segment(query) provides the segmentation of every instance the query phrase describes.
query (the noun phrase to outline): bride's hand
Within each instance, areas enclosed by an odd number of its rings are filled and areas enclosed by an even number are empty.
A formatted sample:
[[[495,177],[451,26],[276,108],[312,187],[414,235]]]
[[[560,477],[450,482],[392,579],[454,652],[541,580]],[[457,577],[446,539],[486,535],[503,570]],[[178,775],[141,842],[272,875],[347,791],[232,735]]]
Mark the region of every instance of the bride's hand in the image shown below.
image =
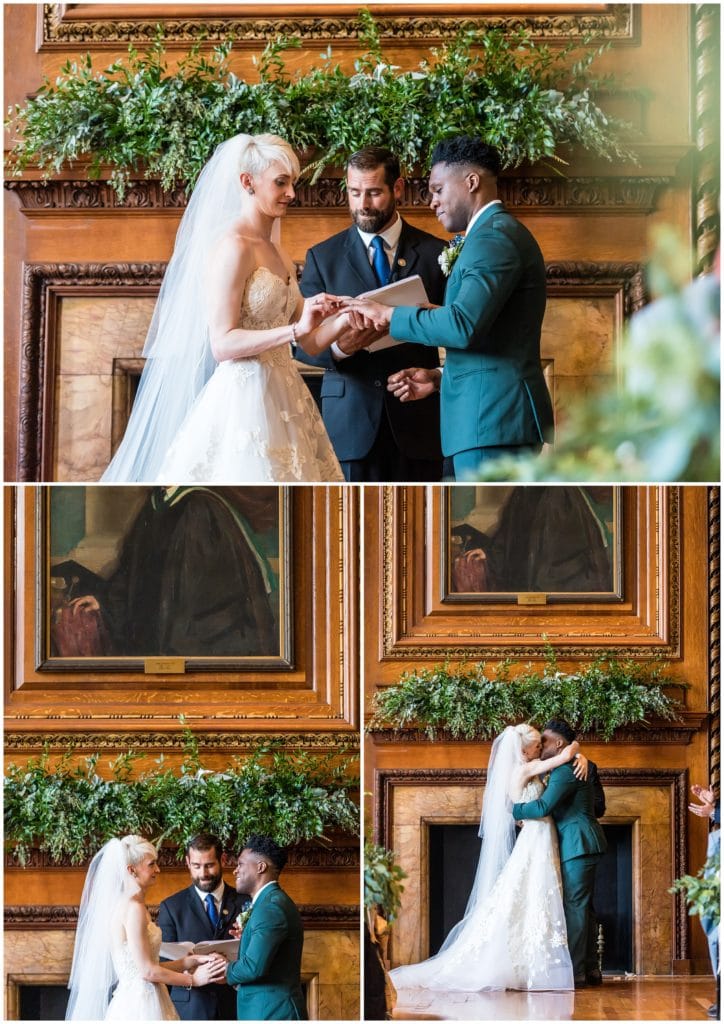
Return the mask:
[[[580,781],[586,781],[588,776],[588,759],[581,753],[579,753],[572,763],[573,772],[576,778]]]
[[[342,301],[337,297],[326,293],[319,293],[316,295],[305,299],[301,316],[295,325],[297,336],[304,336],[310,333],[325,319],[330,315],[338,311]]]
[[[224,980],[226,974],[227,964],[225,959],[213,953],[210,957],[204,958],[205,962],[201,964],[196,968],[191,976],[193,988]]]

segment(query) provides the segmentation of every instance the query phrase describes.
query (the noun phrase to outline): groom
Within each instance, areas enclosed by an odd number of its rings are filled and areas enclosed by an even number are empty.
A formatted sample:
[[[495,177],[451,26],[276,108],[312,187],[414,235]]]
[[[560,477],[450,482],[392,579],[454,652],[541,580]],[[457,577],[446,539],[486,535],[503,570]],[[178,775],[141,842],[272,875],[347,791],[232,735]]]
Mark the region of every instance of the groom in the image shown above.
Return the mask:
[[[497,179],[502,165],[497,149],[472,136],[458,136],[442,140],[433,150],[429,186],[432,209],[447,232],[466,232],[461,246],[457,238],[445,254],[449,273],[444,302],[440,308],[392,307],[360,299],[348,305],[396,339],[446,349],[445,371],[415,366],[390,375],[388,388],[402,401],[424,398],[440,386],[442,451],[452,459],[457,480],[476,472],[484,462],[506,455],[537,453],[553,433],[553,409],[541,368],[540,339],[546,300],[546,274],[542,254],[532,234],[504,209],[497,195]]]
[[[515,820],[537,819],[552,815],[558,831],[564,906],[569,950],[573,966],[575,988],[580,988],[601,983],[601,976],[597,966],[595,946],[595,932],[592,905],[596,868],[606,848],[606,841],[601,827],[596,819],[596,810],[601,798],[596,792],[597,769],[590,761],[587,781],[576,779],[570,762],[552,770],[544,794],[536,801],[513,804],[512,813]],[[541,759],[545,760],[554,756],[575,739],[575,733],[564,720],[555,719],[548,722],[543,731]]]
[[[307,1020],[307,1010],[301,986],[301,962],[303,942],[303,927],[298,910],[288,895],[280,888],[278,879],[287,859],[286,851],[267,836],[249,836],[239,856],[234,874],[236,891],[252,896],[251,910],[242,929],[238,960],[228,965],[226,976],[228,984],[237,987],[237,1020]]]

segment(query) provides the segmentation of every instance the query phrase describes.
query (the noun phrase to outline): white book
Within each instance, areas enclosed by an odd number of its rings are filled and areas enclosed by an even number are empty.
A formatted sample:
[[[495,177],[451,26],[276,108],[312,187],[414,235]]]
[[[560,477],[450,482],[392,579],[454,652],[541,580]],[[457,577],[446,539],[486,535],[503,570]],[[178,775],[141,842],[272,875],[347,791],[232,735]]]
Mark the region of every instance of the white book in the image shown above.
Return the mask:
[[[429,303],[429,301],[423,281],[419,275],[414,275],[361,294],[357,298],[371,298],[386,305],[395,306],[419,306]],[[393,338],[388,334],[368,346],[367,351],[372,352],[379,351],[397,344],[403,343]]]
[[[196,943],[190,941],[174,942],[162,942],[160,950],[160,956],[165,959],[172,960],[177,960],[191,954],[207,955],[216,952],[220,953],[231,962],[238,960],[239,939],[230,939],[226,940],[206,940]]]

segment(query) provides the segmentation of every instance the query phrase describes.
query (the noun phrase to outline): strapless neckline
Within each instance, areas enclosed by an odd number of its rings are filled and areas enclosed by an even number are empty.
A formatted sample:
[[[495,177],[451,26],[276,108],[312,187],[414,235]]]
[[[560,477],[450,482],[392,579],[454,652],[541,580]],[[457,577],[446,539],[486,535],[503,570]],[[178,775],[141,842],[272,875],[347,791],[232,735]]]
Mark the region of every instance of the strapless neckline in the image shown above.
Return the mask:
[[[286,280],[280,275],[263,265],[255,268],[252,272],[249,279],[250,281],[258,272],[264,271],[278,280],[287,287],[291,284],[291,275]]]

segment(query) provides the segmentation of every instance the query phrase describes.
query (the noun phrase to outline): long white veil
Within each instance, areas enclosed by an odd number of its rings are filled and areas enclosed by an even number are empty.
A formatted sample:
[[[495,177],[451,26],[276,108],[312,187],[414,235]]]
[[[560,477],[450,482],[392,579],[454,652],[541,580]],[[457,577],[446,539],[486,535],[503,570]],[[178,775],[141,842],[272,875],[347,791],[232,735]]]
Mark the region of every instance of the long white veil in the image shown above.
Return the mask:
[[[463,918],[450,930],[438,952],[425,961],[396,968],[390,973],[395,987],[429,987],[436,974],[450,958],[456,956],[453,947],[459,937],[465,945],[464,933],[476,909],[486,900],[511,853],[515,842],[515,828],[509,790],[514,773],[523,760],[522,751],[522,734],[515,726],[508,726],[495,740],[491,751],[481,817],[480,834],[483,840],[474,882]]]
[[[131,882],[126,867],[126,858],[121,840],[113,838],[93,857],[86,877],[80,907],[72,965],[69,983],[70,994],[65,1020],[83,1020],[100,1021],[104,1019],[111,996],[111,988],[118,981],[111,954],[113,913]]]
[[[178,229],[174,249],[162,283],[143,351],[146,361],[138,391],[123,441],[101,479],[105,481],[132,482],[156,482],[163,459],[194,401],[213,372],[216,364],[210,347],[206,298],[206,271],[215,240],[242,211],[242,190],[239,178],[241,155],[253,137],[241,133],[219,145],[201,173]]]
[[[451,929],[436,955],[440,955],[452,945],[465,926],[469,916],[488,896],[512,852],[515,842],[515,822],[512,816],[512,804],[509,791],[514,772],[523,762],[521,732],[514,726],[508,726],[494,741],[489,762],[479,832],[482,839],[481,850],[473,886],[468,901],[464,917]]]

